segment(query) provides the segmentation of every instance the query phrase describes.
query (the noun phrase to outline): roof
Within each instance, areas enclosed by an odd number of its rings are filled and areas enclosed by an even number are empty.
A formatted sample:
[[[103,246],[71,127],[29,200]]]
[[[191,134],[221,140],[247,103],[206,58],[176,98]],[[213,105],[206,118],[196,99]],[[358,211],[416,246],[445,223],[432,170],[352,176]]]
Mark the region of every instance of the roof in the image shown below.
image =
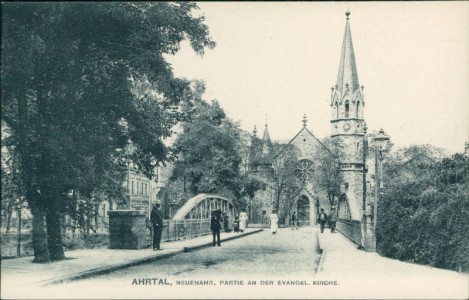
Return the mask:
[[[342,49],[340,60],[339,69],[336,86],[336,93],[340,93],[340,100],[344,97],[347,92],[351,93],[353,96],[354,92],[360,88],[359,84],[358,75],[355,58],[349,20],[349,12],[347,16],[345,31],[343,40]]]
[[[335,157],[333,153],[331,152],[329,148],[324,145],[320,140],[316,138],[312,132],[308,130],[304,125],[303,127],[288,143],[285,147],[283,147],[281,151],[274,156],[274,159],[276,159],[287,149],[289,145],[291,145],[296,138],[304,131],[305,131],[315,139],[322,147],[325,150],[329,153],[334,157]]]

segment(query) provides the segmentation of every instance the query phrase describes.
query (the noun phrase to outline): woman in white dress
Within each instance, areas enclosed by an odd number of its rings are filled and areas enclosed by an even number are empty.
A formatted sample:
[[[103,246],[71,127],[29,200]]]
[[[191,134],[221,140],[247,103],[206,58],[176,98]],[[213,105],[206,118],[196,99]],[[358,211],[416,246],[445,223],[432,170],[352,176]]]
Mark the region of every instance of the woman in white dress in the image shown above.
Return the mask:
[[[276,234],[278,229],[278,217],[276,213],[276,211],[272,211],[272,213],[270,217],[271,227],[271,232],[272,234]]]
[[[239,228],[241,232],[245,232],[244,231],[246,228],[248,216],[246,212],[244,211],[242,211],[239,216]]]

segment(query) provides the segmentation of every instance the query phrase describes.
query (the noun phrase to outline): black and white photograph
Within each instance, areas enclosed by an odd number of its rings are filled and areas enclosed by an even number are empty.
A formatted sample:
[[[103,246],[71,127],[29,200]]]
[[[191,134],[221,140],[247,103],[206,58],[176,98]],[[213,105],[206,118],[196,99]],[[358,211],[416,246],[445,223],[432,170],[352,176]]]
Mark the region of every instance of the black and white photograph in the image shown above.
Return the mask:
[[[1,299],[468,299],[469,287],[469,1],[377,2],[150,2],[119,1],[45,2],[2,1],[1,64]]]

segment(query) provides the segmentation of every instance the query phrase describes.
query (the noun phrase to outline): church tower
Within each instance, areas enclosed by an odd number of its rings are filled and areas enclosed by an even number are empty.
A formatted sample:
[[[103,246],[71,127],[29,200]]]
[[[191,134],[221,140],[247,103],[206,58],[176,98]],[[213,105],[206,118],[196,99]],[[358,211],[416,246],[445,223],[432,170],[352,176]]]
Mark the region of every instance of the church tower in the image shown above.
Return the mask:
[[[249,170],[252,172],[263,172],[270,173],[274,170],[272,169],[273,159],[273,147],[268,129],[267,123],[265,126],[264,133],[262,139],[257,138],[257,130],[255,126],[253,133],[251,137],[251,144],[249,156]]]
[[[336,142],[338,146],[340,165],[342,178],[344,183],[342,192],[346,194],[347,198],[347,209],[341,208],[343,215],[338,217],[355,219],[360,221],[362,213],[363,189],[363,149],[364,105],[363,86],[359,85],[358,76],[352,40],[349,20],[350,12],[346,11],[346,24],[336,85],[331,88],[331,125],[332,129],[331,136]]]

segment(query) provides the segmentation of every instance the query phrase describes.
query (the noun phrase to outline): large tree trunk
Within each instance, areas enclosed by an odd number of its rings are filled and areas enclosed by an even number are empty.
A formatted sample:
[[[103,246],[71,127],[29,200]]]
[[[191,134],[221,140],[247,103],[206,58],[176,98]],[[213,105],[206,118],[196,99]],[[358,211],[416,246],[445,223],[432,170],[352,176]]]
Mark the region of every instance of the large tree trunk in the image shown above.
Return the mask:
[[[48,206],[46,215],[47,225],[47,232],[48,234],[47,239],[50,256],[51,260],[55,261],[65,259],[65,256],[63,248],[61,226],[61,218],[60,213],[58,207],[59,195],[56,193],[51,193],[48,202]]]
[[[36,202],[32,206],[33,222],[32,239],[32,243],[35,257],[33,261],[35,263],[41,263],[50,262],[50,258],[48,246],[47,241],[47,236],[45,224],[45,208],[41,204]]]

